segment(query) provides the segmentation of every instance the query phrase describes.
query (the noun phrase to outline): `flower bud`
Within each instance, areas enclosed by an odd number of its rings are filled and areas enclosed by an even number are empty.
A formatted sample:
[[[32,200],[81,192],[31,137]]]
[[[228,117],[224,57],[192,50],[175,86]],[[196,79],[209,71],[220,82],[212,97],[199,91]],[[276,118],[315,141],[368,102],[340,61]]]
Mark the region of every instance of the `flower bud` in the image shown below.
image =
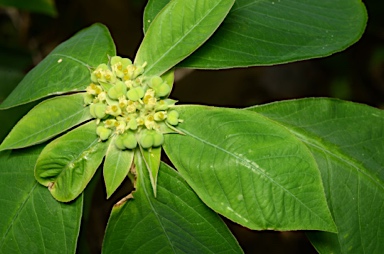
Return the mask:
[[[153,135],[147,130],[143,130],[140,134],[140,138],[139,142],[141,147],[147,149],[151,147],[152,147],[154,141],[153,139]]]
[[[127,86],[121,81],[117,81],[115,85],[111,88],[108,90],[108,94],[111,99],[115,99],[115,100],[121,97],[125,96],[125,94],[127,91]]]
[[[169,111],[167,115],[167,122],[170,124],[175,126],[176,125],[179,123],[179,118],[178,120],[179,114],[177,111],[173,110],[171,111]]]
[[[145,92],[144,91],[142,87],[135,87],[131,88],[127,93],[127,96],[129,100],[136,101],[141,100],[139,99],[143,98]]]
[[[131,130],[136,130],[138,128],[138,124],[135,118],[133,118],[129,120],[128,124],[128,128]]]
[[[171,89],[169,85],[165,82],[160,85],[154,88],[155,92],[158,98],[159,97],[163,97],[169,94],[169,93]]]
[[[163,83],[163,81],[161,77],[157,76],[153,76],[150,81],[149,84],[149,85],[151,88],[156,87],[157,87]]]
[[[151,146],[156,147],[161,146],[164,142],[164,135],[161,133],[157,131],[154,131],[153,136],[153,145]]]
[[[107,106],[105,104],[101,103],[90,104],[90,112],[93,117],[100,119],[104,118],[106,116],[106,112]]]
[[[112,130],[107,128],[103,126],[99,126],[96,128],[96,132],[98,136],[99,136],[102,141],[104,141],[108,139],[112,132]]]
[[[123,135],[125,134],[121,135],[118,135],[115,140],[115,144],[118,149],[123,150],[126,148],[124,144],[124,139]]]
[[[125,147],[129,149],[132,149],[136,148],[137,144],[137,141],[135,136],[133,132],[128,132],[124,134],[123,143]]]

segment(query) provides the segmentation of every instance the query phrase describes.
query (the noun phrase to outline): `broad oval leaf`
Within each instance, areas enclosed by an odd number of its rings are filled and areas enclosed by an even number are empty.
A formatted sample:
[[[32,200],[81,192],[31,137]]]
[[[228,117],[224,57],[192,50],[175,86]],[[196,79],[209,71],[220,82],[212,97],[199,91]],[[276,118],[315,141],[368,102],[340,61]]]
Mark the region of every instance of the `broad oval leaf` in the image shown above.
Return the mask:
[[[57,201],[52,197],[47,189],[36,182],[33,173],[34,166],[43,146],[35,146],[30,148],[14,151],[5,151],[0,153],[0,190],[1,194],[0,205],[0,253],[45,253],[49,252],[54,253],[75,253],[77,239],[79,232],[82,213],[83,198],[81,196],[71,203],[65,204]]]
[[[242,253],[241,249],[232,235],[219,216],[203,204],[198,197],[176,171],[164,164],[160,165],[157,198],[154,197],[147,170],[144,162],[139,155],[136,165],[138,172],[138,180],[137,191],[130,195],[132,199],[124,200],[115,205],[108,223],[103,245],[103,253],[223,253]]]
[[[49,143],[43,150],[36,163],[35,170],[35,176],[38,182],[48,187],[52,195],[58,200],[64,202],[68,202],[73,200],[80,195],[93,176],[102,161],[108,146],[108,142],[99,142],[99,138],[96,134],[96,124],[94,120],[73,130]]]
[[[114,139],[112,139],[107,150],[106,155],[105,161],[103,167],[103,175],[106,187],[107,197],[108,198],[113,194],[127,176],[130,170],[131,166],[133,162],[134,152],[131,150],[122,150],[117,148],[114,143]],[[117,136],[113,137],[116,138]]]
[[[54,49],[46,58],[27,74],[24,78],[0,106],[0,109],[4,109],[27,103],[47,96],[74,91],[82,91],[90,84],[90,67],[95,67],[101,63],[108,61],[108,56],[115,56],[115,47],[109,32],[106,27],[100,24],[96,24],[81,31],[68,40],[64,42]]]
[[[384,216],[383,212],[384,200],[384,111],[364,105],[332,99],[303,99],[302,100],[284,101],[255,107],[248,109],[263,115],[284,126],[304,144],[306,145],[315,158],[321,173],[328,203],[338,230],[338,234],[334,234],[322,232],[308,234],[315,247],[322,253],[380,253],[384,248]]]
[[[56,97],[42,102],[36,106],[26,115],[19,121],[8,135],[0,146],[0,150],[21,148],[41,143],[83,122],[92,118],[88,107],[84,107],[83,97],[83,93],[82,93],[72,95]]]
[[[201,47],[178,66],[185,67],[207,69],[213,69],[277,64],[330,55],[343,50],[357,41],[361,36],[365,29],[367,18],[366,10],[361,0],[321,0],[309,0],[305,1],[299,0],[237,0],[222,24],[212,37]],[[145,13],[144,27],[148,27],[148,20],[151,21],[169,0],[153,0],[148,3]]]
[[[173,67],[189,55],[199,47],[210,37],[220,24],[228,13],[235,0],[191,0],[187,1],[181,0],[173,0],[163,9],[152,23],[143,40],[136,55],[135,64],[141,65],[146,61],[148,64],[144,72],[147,76],[156,75],[160,75]]]
[[[254,112],[232,109],[224,109],[201,106],[178,106],[180,117],[184,122],[177,127],[186,135],[166,135],[164,150],[180,173],[204,202],[215,211],[242,225],[252,229],[295,230],[309,229],[329,231],[335,232],[335,227],[325,199],[321,178],[315,160],[305,145],[287,130],[274,122]]]

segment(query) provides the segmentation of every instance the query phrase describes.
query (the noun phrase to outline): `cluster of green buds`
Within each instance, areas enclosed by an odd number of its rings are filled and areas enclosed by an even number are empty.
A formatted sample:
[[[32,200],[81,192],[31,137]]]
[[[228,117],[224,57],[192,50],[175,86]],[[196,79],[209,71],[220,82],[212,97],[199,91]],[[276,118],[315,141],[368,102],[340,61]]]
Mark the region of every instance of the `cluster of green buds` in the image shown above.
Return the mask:
[[[115,56],[110,59],[109,64],[100,64],[91,74],[91,79],[92,83],[86,88],[86,93],[84,97],[84,103],[90,107],[90,114],[97,119],[97,127],[96,132],[102,142],[116,135],[115,144],[120,150],[129,149],[135,149],[138,145],[146,149],[161,146],[164,141],[164,134],[176,129],[175,128],[181,121],[178,113],[174,108],[176,101],[167,98],[171,90],[171,86],[164,80],[158,76],[147,77],[143,75],[146,63],[140,66],[133,64],[130,59]]]

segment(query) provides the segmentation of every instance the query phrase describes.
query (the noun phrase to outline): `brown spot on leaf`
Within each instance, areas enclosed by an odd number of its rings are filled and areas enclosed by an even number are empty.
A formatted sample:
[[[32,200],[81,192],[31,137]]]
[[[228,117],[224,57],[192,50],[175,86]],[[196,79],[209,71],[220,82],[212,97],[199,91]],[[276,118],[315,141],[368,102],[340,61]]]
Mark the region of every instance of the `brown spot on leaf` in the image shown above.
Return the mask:
[[[54,182],[50,182],[48,185],[49,192],[50,191],[53,189],[53,188],[55,184]]]
[[[127,200],[131,199],[135,199],[134,198],[132,194],[131,192],[130,194],[129,194],[125,197],[116,203],[113,207],[114,208],[118,208],[125,204],[127,201]]]

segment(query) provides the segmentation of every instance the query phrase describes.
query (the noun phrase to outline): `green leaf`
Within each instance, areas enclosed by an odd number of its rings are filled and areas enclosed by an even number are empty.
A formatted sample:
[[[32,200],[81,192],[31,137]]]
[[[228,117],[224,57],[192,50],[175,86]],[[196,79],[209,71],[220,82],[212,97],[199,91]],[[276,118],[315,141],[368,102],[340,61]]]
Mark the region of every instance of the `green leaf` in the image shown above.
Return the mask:
[[[237,0],[229,14],[217,31],[205,44],[179,65],[181,67],[186,67],[206,69],[212,69],[276,64],[326,56],[343,50],[357,41],[364,31],[367,20],[366,10],[361,0],[321,0],[293,0],[289,1],[277,0],[264,1],[256,0]],[[148,20],[153,20],[159,11],[167,4],[170,0],[150,0],[145,10],[144,28],[148,28]]]
[[[89,67],[95,67],[101,63],[106,63],[108,60],[108,55],[115,56],[115,46],[106,27],[100,24],[97,24],[81,31],[74,36],[57,47],[40,63],[34,69],[29,72],[4,102],[0,105],[0,109],[4,109],[27,103],[44,97],[68,92],[85,90],[91,81]]]
[[[287,130],[274,122],[254,112],[232,109],[225,109],[201,106],[178,106],[177,109],[183,122],[177,126],[186,135],[171,134],[165,136],[164,150],[180,173],[204,202],[215,211],[236,222],[251,229],[295,230],[310,229],[336,232],[325,198],[321,178],[315,161],[305,145]]]
[[[114,143],[114,138],[110,143],[107,151],[103,170],[103,174],[107,193],[107,198],[109,198],[116,190],[127,176],[133,162],[134,152],[130,150],[121,150],[116,147]]]
[[[218,215],[204,205],[183,179],[171,167],[161,163],[158,186],[158,196],[154,199],[151,186],[148,180],[148,173],[142,160],[138,155],[136,165],[138,172],[138,180],[137,191],[130,195],[128,200],[124,200],[115,205],[108,223],[103,245],[103,253],[238,253],[242,252],[235,239]]]
[[[187,1],[181,0],[172,0],[159,14],[150,26],[136,55],[135,64],[141,65],[145,62],[148,63],[144,73],[149,76],[152,75],[160,75],[170,69],[193,52],[205,42],[210,37],[220,24],[228,13],[235,0],[191,0]]]
[[[306,145],[315,158],[321,173],[328,203],[338,230],[338,234],[324,233],[308,233],[312,242],[319,251],[323,253],[378,253],[384,249],[384,216],[382,212],[384,204],[384,111],[364,105],[330,99],[304,99],[299,100],[274,103],[250,109],[269,118],[288,129],[299,140]]]
[[[0,6],[13,7],[24,10],[32,12],[42,13],[45,14],[52,16],[56,16],[57,14],[54,1],[52,0],[27,0],[29,1],[21,0],[0,0]]]
[[[9,133],[19,120],[26,114],[35,106],[37,105],[39,101],[35,101],[30,103],[11,108],[6,110],[0,110],[0,119],[7,119],[1,123],[0,134],[0,140],[3,141],[4,139]]]
[[[144,149],[140,147],[140,151],[149,173],[150,181],[153,191],[155,197],[156,197],[157,189],[157,181],[158,173],[160,165],[161,153],[161,147],[148,149]]]
[[[42,102],[36,106],[26,115],[20,120],[5,139],[1,145],[0,150],[11,149],[15,149],[30,146],[39,143],[41,143],[81,123],[92,118],[88,107],[84,107],[83,97],[83,93],[71,95],[56,97]]]
[[[33,169],[37,158],[43,147],[44,146],[36,146],[31,148],[14,151],[6,151],[0,153],[0,190],[1,194],[0,205],[0,253],[18,253],[22,254],[27,253],[75,253],[77,238],[80,228],[80,223],[82,212],[83,198],[81,196],[73,202],[66,204],[58,202],[52,197],[47,189],[36,182],[33,173]]]
[[[345,49],[357,41],[363,34],[367,20],[366,10],[361,0],[321,0],[292,0],[288,1],[280,0],[237,0],[233,8],[219,29],[207,43],[179,66],[186,67],[212,69],[277,64],[319,57],[327,56]]]
[[[144,10],[143,19],[143,28],[145,34],[146,32],[156,16],[170,1],[171,0],[148,0],[148,2]]]
[[[99,138],[96,134],[96,122],[92,121],[77,128],[58,138],[47,145],[38,158],[35,169],[35,176],[38,182],[48,187],[51,193],[58,201],[67,202],[73,200],[80,195],[93,176],[102,161],[108,146],[108,142],[99,142]]]
[[[162,75],[161,78],[170,86],[170,90],[172,91],[174,83],[174,68],[173,68]]]

